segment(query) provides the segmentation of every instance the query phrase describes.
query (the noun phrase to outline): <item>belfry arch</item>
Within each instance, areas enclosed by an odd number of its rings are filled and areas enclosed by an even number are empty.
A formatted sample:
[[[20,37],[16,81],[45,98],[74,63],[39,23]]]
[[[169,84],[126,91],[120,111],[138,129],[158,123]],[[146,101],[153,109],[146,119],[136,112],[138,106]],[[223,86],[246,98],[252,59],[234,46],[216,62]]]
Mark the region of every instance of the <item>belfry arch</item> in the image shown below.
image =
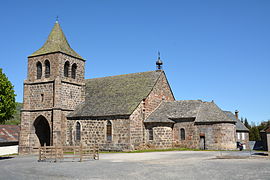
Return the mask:
[[[51,142],[50,144],[50,138],[51,132],[49,124],[47,120],[44,116],[40,115],[42,116],[37,117],[33,124],[35,129],[35,133],[37,136],[39,140],[41,146],[44,146],[46,142],[46,146],[50,146]]]

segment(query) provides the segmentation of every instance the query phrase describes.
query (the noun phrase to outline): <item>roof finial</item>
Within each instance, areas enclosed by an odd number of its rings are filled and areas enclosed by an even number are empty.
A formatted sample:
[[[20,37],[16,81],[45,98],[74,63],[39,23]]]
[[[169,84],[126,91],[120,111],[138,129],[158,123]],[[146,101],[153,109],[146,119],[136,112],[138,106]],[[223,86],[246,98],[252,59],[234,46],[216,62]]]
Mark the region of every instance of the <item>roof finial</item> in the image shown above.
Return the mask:
[[[56,16],[56,22],[57,24],[59,20],[59,16]]]
[[[158,50],[158,60],[156,62],[157,70],[161,70],[162,68],[163,63],[160,58],[160,53]]]

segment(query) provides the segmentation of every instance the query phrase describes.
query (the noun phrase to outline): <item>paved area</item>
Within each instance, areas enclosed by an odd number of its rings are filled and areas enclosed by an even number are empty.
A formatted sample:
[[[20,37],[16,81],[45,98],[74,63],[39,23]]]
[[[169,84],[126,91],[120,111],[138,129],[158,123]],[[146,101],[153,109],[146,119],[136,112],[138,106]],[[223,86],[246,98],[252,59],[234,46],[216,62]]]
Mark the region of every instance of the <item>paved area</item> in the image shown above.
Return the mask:
[[[142,180],[147,179],[159,179],[163,180],[168,179],[184,179],[217,180],[250,179],[254,180],[265,179],[270,179],[270,158],[258,156],[250,158],[249,152],[226,152],[194,151],[175,151],[171,152],[132,153],[116,153],[100,154],[100,160],[94,160],[82,162],[59,162],[55,163],[51,162],[37,162],[37,157],[33,156],[20,156],[9,159],[0,159],[0,179],[28,179],[113,179],[129,180],[138,179]],[[223,157],[226,159],[216,158],[219,156]]]

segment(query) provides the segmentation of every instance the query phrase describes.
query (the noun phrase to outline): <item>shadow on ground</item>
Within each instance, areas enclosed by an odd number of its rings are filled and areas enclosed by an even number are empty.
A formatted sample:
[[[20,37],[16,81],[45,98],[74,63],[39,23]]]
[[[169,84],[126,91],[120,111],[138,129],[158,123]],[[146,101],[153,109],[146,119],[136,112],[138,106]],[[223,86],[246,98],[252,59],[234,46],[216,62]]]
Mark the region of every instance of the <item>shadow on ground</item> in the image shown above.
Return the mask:
[[[7,156],[5,157],[0,157],[0,160],[2,160],[14,158],[14,157]]]

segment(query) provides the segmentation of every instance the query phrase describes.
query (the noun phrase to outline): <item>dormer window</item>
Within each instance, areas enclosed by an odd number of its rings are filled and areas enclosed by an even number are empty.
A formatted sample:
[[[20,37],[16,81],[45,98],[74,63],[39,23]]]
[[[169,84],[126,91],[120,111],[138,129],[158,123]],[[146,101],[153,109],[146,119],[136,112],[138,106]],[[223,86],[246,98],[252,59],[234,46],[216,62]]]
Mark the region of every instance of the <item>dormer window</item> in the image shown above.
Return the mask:
[[[42,64],[39,62],[38,61],[36,65],[37,71],[37,79],[41,79],[42,75]]]
[[[74,80],[76,77],[76,75],[77,65],[75,64],[72,65],[72,71],[71,76]]]
[[[50,76],[50,63],[47,59],[45,62],[45,78],[51,77]]]
[[[69,77],[69,68],[70,64],[67,60],[67,62],[65,62],[64,67],[64,75],[65,77]]]

